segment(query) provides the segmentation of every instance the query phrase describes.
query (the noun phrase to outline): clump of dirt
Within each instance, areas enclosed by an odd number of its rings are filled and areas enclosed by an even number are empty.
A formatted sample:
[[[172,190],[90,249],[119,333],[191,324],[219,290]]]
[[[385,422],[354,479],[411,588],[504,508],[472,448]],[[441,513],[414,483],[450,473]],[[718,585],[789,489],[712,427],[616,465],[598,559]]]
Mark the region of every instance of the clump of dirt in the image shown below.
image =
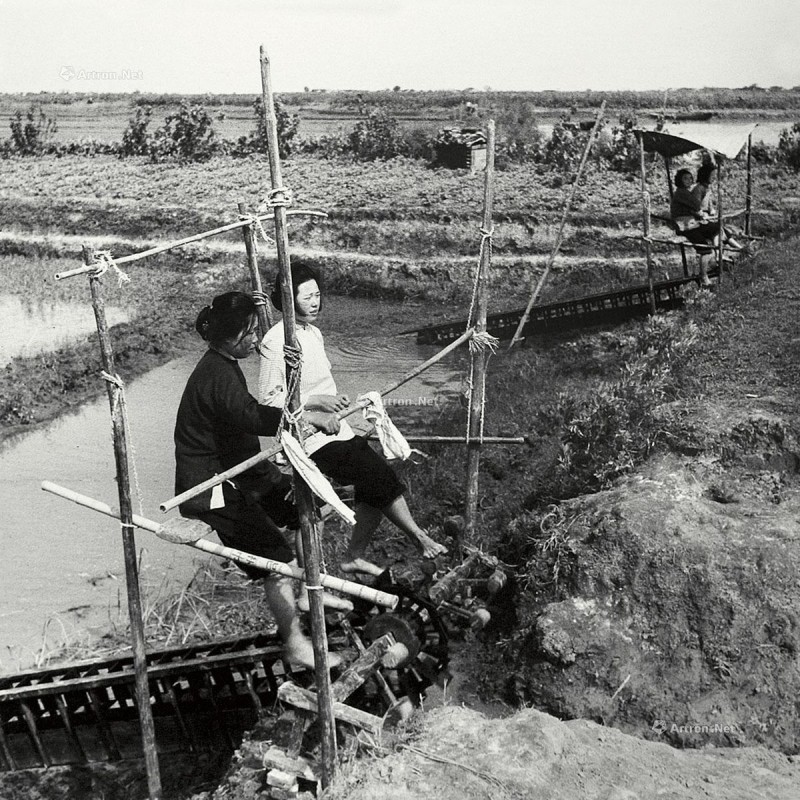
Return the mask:
[[[680,746],[763,744],[794,754],[800,747],[800,716],[794,702],[800,687],[795,661],[800,650],[800,583],[796,580],[800,564],[800,481],[797,476],[798,438],[774,420],[759,414],[733,424],[719,455],[707,455],[698,462],[677,454],[651,460],[638,475],[628,478],[610,490],[568,501],[549,515],[526,514],[514,524],[539,544],[536,557],[528,564],[529,590],[521,595],[516,674],[507,686],[521,698],[565,718],[583,717]],[[690,729],[695,725],[718,727],[711,732]],[[667,731],[658,730],[657,720],[668,722]]]

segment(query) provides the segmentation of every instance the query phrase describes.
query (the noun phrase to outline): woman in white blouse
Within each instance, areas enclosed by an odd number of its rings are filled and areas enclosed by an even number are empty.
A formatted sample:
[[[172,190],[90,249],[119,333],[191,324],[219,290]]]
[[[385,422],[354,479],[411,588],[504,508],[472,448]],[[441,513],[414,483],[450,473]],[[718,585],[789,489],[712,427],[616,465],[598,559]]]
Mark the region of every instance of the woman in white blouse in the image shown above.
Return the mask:
[[[371,448],[365,438],[355,435],[346,420],[342,420],[339,433],[331,435],[316,431],[305,439],[303,447],[322,472],[342,485],[353,485],[355,490],[355,524],[341,571],[375,573],[375,566],[364,560],[365,551],[384,515],[414,542],[425,558],[433,558],[447,550],[435,541],[415,522],[404,497],[406,488],[383,457]],[[297,259],[291,266],[297,326],[297,340],[302,351],[301,400],[306,411],[337,412],[349,407],[349,397],[338,393],[320,331],[314,324],[323,306],[318,274],[308,265]],[[269,330],[262,341],[259,401],[279,408],[284,405],[286,393],[285,372],[283,353],[284,337],[283,326],[280,322]],[[278,310],[282,310],[280,283],[278,277],[270,299]]]

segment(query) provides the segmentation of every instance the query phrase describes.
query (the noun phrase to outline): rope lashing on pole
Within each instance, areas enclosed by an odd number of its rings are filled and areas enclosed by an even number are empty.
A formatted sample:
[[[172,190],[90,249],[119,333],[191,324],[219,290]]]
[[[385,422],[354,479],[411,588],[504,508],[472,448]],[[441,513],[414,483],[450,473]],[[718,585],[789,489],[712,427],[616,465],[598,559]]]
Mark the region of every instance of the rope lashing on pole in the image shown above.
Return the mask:
[[[499,342],[497,338],[487,332],[475,332],[468,343],[470,354],[470,371],[467,383],[468,412],[467,416],[465,441],[469,441],[472,415],[471,400],[474,389],[474,371],[475,359],[482,355],[485,359],[484,364],[488,363],[489,358],[496,352]],[[478,293],[485,254],[490,260],[492,252],[494,228],[488,229],[481,227],[480,231],[481,237],[478,266],[473,283],[473,287],[466,327],[467,330],[475,326],[475,316]],[[485,392],[486,370],[483,374],[481,393],[480,433],[479,438],[483,439],[485,409]]]
[[[93,257],[95,261],[95,268],[91,273],[96,277],[102,277],[111,268],[117,276],[118,284],[120,286],[131,281],[128,274],[121,270],[114,260],[109,250],[102,251],[93,251]]]
[[[257,212],[253,214],[246,214],[239,215],[239,220],[247,223],[255,229],[258,232],[265,243],[272,247],[276,247],[276,243],[274,239],[268,235],[263,225],[261,218]],[[253,241],[257,249],[257,237],[254,237]]]

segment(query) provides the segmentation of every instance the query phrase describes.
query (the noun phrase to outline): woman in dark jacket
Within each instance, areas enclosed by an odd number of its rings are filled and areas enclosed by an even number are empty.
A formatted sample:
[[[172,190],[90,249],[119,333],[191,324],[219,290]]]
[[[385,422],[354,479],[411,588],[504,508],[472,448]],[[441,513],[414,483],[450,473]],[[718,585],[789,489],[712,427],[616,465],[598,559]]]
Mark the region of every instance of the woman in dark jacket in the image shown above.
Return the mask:
[[[199,313],[195,327],[209,347],[189,378],[179,406],[174,433],[176,464],[175,490],[177,495],[260,452],[259,436],[275,435],[282,411],[259,403],[250,394],[238,361],[255,352],[257,341],[257,318],[255,304],[250,296],[240,292],[230,292],[219,296]],[[263,461],[232,480],[225,482],[180,505],[182,515],[200,519],[211,526],[225,545],[259,556],[296,565],[292,552],[278,526],[298,528],[297,512],[288,498],[292,481],[268,461]],[[286,655],[290,661],[308,666],[314,666],[311,642],[301,632],[296,613],[292,579],[245,567],[251,577],[264,579],[266,598],[285,645]],[[339,423],[334,413],[306,412],[304,420],[329,434],[338,431]]]

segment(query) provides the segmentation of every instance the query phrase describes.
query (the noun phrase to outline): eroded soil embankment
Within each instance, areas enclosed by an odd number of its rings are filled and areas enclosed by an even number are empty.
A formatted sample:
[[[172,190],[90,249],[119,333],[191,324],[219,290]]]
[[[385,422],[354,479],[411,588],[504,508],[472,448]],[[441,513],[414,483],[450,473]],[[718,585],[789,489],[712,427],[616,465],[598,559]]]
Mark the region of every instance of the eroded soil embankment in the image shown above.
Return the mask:
[[[756,268],[758,280],[730,282],[698,311],[701,335],[692,355],[689,384],[702,391],[670,405],[683,421],[681,431],[665,431],[655,455],[636,472],[603,491],[526,512],[511,523],[510,538],[529,543],[517,629],[499,644],[501,657],[490,661],[482,676],[511,696],[566,718],[587,717],[645,737],[684,746],[763,744],[790,754],[800,751],[800,715],[796,702],[800,685],[796,662],[800,648],[800,472],[800,412],[796,363],[800,341],[800,296],[794,286],[794,240],[770,248]]]

